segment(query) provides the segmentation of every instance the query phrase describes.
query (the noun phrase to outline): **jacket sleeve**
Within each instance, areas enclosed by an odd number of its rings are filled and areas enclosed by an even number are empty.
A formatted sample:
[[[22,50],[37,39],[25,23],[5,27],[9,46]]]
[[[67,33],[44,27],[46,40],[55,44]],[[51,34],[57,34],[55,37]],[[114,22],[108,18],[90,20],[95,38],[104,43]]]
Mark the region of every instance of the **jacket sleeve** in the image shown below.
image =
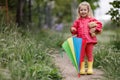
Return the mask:
[[[77,20],[75,21],[74,22],[72,26],[70,29],[71,33],[74,35],[78,34],[77,33],[77,31],[73,31],[72,33],[71,28],[73,27],[77,30],[78,23]]]

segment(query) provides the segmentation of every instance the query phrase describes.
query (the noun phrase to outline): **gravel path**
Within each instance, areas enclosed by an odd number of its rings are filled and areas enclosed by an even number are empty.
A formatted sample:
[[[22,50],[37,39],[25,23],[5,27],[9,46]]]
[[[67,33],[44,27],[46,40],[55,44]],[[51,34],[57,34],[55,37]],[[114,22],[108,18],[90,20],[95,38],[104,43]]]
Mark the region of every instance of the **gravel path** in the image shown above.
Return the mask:
[[[73,66],[71,62],[68,58],[66,54],[63,54],[63,58],[60,54],[55,54],[53,55],[56,66],[59,68],[62,74],[63,78],[63,80],[101,80],[99,79],[103,77],[102,76],[103,72],[97,69],[94,69],[94,74],[92,75],[81,75],[80,78],[78,78],[77,73],[74,66]]]

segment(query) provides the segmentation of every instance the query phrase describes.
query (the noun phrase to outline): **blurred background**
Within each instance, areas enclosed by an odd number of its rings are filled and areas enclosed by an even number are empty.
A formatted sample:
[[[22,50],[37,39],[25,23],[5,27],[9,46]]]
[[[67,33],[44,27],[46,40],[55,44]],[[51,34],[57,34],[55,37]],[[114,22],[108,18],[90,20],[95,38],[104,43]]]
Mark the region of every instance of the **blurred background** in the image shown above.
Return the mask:
[[[103,32],[99,35],[97,35],[99,43],[95,46],[94,57],[95,55],[94,67],[103,71],[104,73],[105,74],[101,77],[105,78],[100,80],[120,80],[120,33],[119,35],[120,29],[120,0],[0,0],[0,80],[63,80],[64,77],[62,75],[58,67],[55,66],[53,58],[54,54],[58,54],[62,55],[63,50],[61,48],[62,43],[69,37],[71,37],[70,28],[74,20],[76,19],[77,15],[76,11],[79,3],[83,1],[88,1],[90,4],[92,8],[95,17],[103,23]]]
[[[119,1],[117,0],[104,0],[106,1],[100,0],[66,0],[64,3],[64,0],[58,1],[60,0],[1,0],[0,3],[0,7],[1,13],[0,11],[0,16],[4,17],[4,18],[6,21],[6,23],[13,22],[17,23],[18,26],[22,25],[26,25],[31,24],[40,28],[42,27],[49,28],[53,28],[59,23],[69,23],[74,21],[77,15],[76,10],[78,6],[79,3],[83,1],[88,1],[91,5],[95,17],[103,22],[103,23],[109,21],[111,17],[115,16],[112,19],[116,20],[117,17],[119,20]],[[113,11],[116,10],[117,8],[117,11]],[[112,2],[111,3],[111,4],[108,3]],[[62,26],[61,24],[60,26]],[[114,6],[115,5],[117,6]],[[107,13],[109,14],[106,14]]]

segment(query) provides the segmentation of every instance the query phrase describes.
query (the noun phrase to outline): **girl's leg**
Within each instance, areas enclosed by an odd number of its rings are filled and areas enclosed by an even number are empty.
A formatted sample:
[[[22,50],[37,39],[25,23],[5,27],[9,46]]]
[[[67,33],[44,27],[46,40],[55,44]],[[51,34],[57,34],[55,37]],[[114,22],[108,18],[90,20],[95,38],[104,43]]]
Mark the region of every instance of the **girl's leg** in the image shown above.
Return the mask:
[[[94,44],[87,44],[86,47],[86,54],[88,61],[88,67],[87,74],[93,74],[93,50]]]
[[[81,52],[80,61],[80,62],[84,62],[84,59],[86,54],[85,50],[86,46],[86,40],[83,39],[81,50],[80,54]]]
[[[86,47],[85,52],[86,50],[86,55],[89,62],[92,61],[93,61],[93,50],[94,44],[87,44]]]
[[[81,62],[80,65],[80,74],[84,75],[85,73],[86,75],[85,70],[85,64],[84,60],[85,56],[85,52],[86,42],[87,41],[83,40],[81,52],[80,61]]]

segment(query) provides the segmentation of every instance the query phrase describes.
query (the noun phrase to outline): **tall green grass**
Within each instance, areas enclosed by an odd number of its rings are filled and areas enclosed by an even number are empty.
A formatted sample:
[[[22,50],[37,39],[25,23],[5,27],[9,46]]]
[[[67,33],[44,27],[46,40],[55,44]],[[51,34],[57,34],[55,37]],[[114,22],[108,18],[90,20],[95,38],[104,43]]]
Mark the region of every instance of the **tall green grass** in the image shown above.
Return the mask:
[[[114,49],[120,50],[120,35],[118,31],[115,36],[114,34],[111,38],[110,44],[114,45]]]
[[[0,79],[3,80],[61,80],[61,78],[60,74],[54,64],[53,64],[51,56],[47,53],[47,46],[45,46],[43,40],[38,41],[34,36],[29,30],[24,30],[20,29],[16,26],[17,25],[12,23],[7,25],[3,22],[1,22],[0,27]]]
[[[119,68],[120,64],[120,51],[119,46],[120,40],[119,42],[120,36],[119,38],[120,35],[119,34],[113,35],[115,37],[113,38],[112,36],[110,41],[109,44],[104,44],[106,43],[102,44],[101,43],[96,46],[95,49],[95,50],[94,54],[95,52],[94,56],[95,56],[94,66],[103,70],[104,72],[104,76],[103,74],[104,80],[120,80],[120,75],[119,77],[120,73],[120,66]]]
[[[56,51],[61,49],[61,44],[70,36],[70,32],[69,31],[67,26],[66,28],[68,29],[61,32],[57,32],[53,30],[47,29],[38,30],[37,32],[32,32],[30,29],[24,30],[20,28],[16,27],[16,24],[7,24],[9,25],[3,24],[5,23],[1,21],[0,28],[0,79],[3,80],[61,80],[62,78],[58,70],[53,63],[50,55]],[[119,41],[119,34],[115,35],[113,35],[113,37],[108,35],[106,36],[111,38],[110,42],[104,43],[100,42],[95,46],[94,55],[95,59],[94,60],[94,66],[95,68],[99,68],[104,71],[104,75],[103,76],[105,80],[118,80],[120,79],[119,74],[120,76],[120,67],[119,69],[120,61]]]
[[[116,52],[116,50],[113,50],[113,49],[112,45],[106,46],[108,45],[100,45],[95,48],[100,48],[98,49],[95,50],[95,54],[94,58],[95,56],[94,67],[96,67],[102,69],[104,71],[104,75],[103,75],[105,78],[105,80],[119,80],[120,78],[119,74],[120,75],[119,69],[120,71],[120,66],[119,68],[120,62],[120,53],[119,55],[120,52]]]

